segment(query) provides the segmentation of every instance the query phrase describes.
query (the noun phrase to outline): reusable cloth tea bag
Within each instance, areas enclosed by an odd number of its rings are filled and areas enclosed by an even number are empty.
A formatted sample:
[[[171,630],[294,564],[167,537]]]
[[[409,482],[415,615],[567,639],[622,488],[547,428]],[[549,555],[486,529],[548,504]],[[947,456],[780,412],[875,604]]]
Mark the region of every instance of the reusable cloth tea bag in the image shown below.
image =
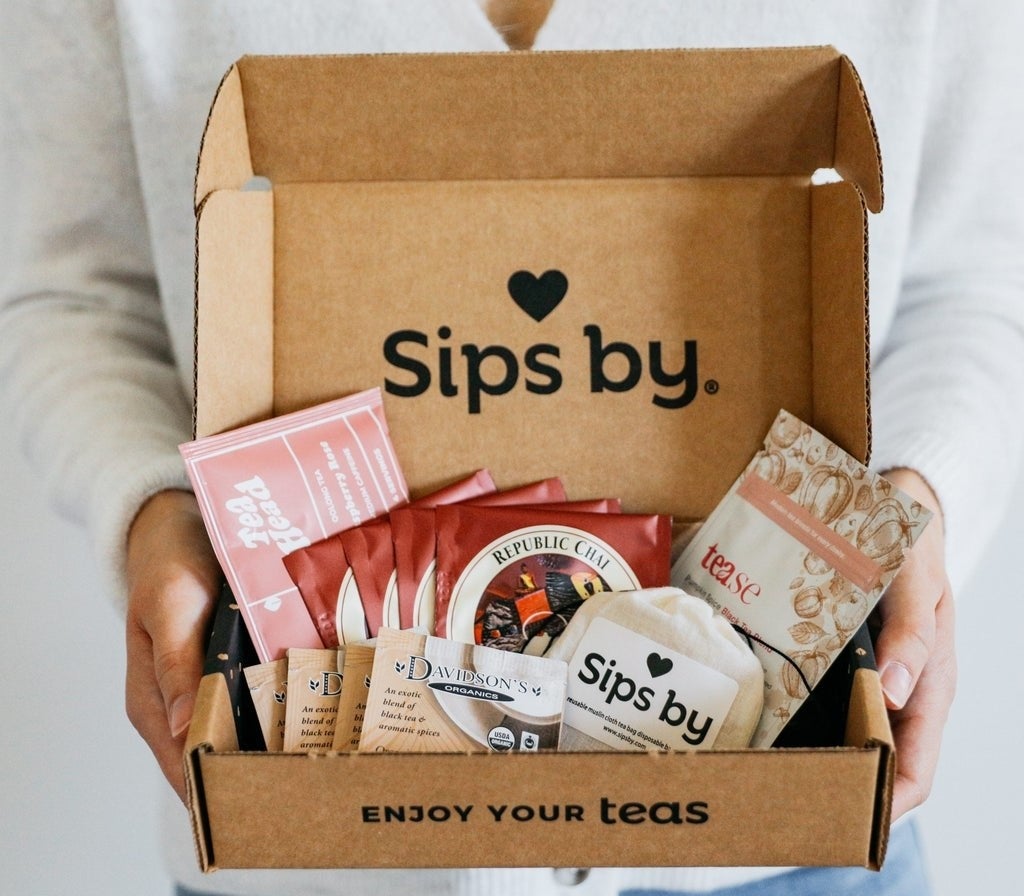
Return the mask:
[[[757,724],[763,703],[763,672],[754,654],[729,623],[702,601],[673,586],[624,592],[596,594],[585,601],[546,656],[568,662],[569,672],[561,749],[573,751],[610,750],[673,750],[747,747]]]

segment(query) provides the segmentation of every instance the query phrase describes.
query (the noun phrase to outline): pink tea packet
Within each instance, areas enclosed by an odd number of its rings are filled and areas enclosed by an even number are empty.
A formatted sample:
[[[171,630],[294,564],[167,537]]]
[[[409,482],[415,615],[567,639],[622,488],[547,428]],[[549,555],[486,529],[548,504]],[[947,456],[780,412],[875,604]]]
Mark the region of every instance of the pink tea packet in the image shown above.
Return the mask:
[[[932,515],[928,510],[793,415],[780,411],[763,445],[675,562],[672,572],[672,583],[707,602],[747,635],[764,669],[764,709],[750,745],[769,747],[882,596]]]
[[[391,442],[378,388],[181,445],[180,447],[214,550],[232,589],[261,663],[281,658],[289,647],[323,647],[323,643],[281,558],[296,550],[385,513],[408,500],[407,486]]]
[[[369,637],[370,628],[361,588],[366,590],[368,602],[379,592],[378,605],[385,600],[384,591],[379,591],[375,583],[375,571],[367,565],[365,549],[358,554],[357,566],[350,563],[342,538],[343,532],[294,551],[283,558],[284,567],[296,587],[325,647],[334,647]],[[496,487],[489,472],[481,469],[410,503],[408,507],[428,507],[494,493]],[[375,542],[376,554],[374,560],[383,567],[395,567],[387,516],[375,519],[363,525],[379,530],[369,536],[388,534]],[[357,543],[353,542],[353,553],[358,551]],[[377,620],[373,631],[381,624]]]

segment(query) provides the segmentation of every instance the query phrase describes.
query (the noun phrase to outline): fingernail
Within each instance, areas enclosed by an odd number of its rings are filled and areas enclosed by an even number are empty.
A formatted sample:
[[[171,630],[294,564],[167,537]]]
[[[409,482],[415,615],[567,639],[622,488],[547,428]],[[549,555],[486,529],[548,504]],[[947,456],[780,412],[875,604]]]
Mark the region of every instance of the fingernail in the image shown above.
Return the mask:
[[[187,729],[191,720],[193,712],[193,699],[191,695],[185,694],[176,698],[171,707],[169,715],[169,723],[172,736],[177,737]]]
[[[902,708],[909,698],[912,685],[912,675],[906,666],[897,662],[892,662],[887,665],[881,675],[881,684],[884,694],[895,708]]]

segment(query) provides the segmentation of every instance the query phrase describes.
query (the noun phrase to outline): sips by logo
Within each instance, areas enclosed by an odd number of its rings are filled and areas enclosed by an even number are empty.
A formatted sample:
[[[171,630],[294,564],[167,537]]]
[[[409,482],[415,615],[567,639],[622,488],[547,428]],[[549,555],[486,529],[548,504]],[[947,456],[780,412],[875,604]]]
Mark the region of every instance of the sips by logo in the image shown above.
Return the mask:
[[[639,633],[603,617],[593,619],[570,660],[565,724],[615,749],[673,750],[712,746],[739,690],[735,680]]]
[[[564,381],[561,365],[564,346],[549,342],[536,342],[520,355],[502,343],[482,345],[472,342],[457,343],[453,327],[442,323],[433,336],[417,329],[398,329],[386,336],[382,348],[384,358],[396,374],[385,378],[385,391],[398,397],[413,398],[435,389],[446,398],[464,398],[469,414],[481,413],[485,396],[496,398],[519,388],[536,395],[551,395],[563,389]],[[579,337],[581,345],[571,350],[585,352],[590,393],[626,393],[640,387],[649,390],[652,404],[670,410],[687,407],[697,396],[700,387],[697,340],[688,340],[669,346],[655,339],[640,347],[607,334],[598,323],[586,323]],[[522,269],[510,275],[505,289],[516,307],[539,324],[563,302],[569,290],[568,278],[559,270],[549,270],[538,276]],[[715,395],[719,387],[714,379],[704,383],[704,392]]]

